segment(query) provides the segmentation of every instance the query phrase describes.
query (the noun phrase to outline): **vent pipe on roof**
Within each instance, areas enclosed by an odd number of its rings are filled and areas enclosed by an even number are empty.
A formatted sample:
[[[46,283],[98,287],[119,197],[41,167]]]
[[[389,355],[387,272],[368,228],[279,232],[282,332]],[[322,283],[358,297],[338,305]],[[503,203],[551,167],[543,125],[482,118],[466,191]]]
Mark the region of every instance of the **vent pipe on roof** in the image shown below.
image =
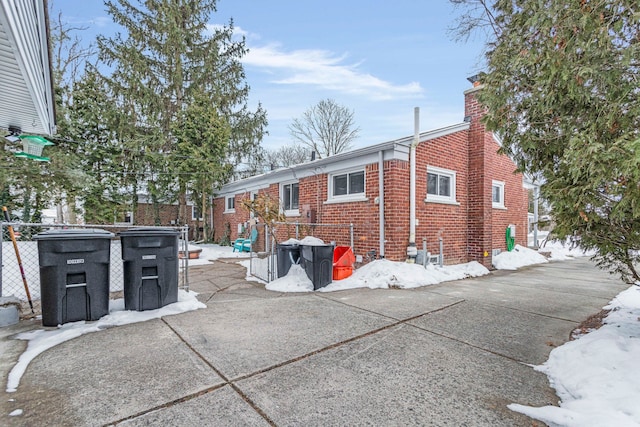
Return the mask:
[[[416,227],[416,149],[419,142],[419,107],[415,107],[414,112],[414,138],[410,148],[410,216],[409,220],[410,224],[409,244],[407,248],[407,263],[414,263],[417,255],[417,248],[415,243]]]
[[[311,152],[311,161],[314,161],[316,158],[316,153],[313,149]]]

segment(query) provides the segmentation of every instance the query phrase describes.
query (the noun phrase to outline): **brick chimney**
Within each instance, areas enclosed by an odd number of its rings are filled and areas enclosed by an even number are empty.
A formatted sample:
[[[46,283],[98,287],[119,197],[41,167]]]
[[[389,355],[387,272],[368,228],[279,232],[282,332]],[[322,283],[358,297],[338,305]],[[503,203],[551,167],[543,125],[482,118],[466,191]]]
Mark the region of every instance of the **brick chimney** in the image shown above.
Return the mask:
[[[492,179],[488,170],[488,164],[492,154],[488,151],[493,149],[493,137],[491,133],[486,131],[485,127],[481,120],[484,114],[485,110],[477,100],[477,94],[483,89],[478,75],[468,78],[474,87],[464,92],[465,98],[465,121],[470,122],[468,149],[468,193],[469,197],[468,218],[468,253],[469,259],[478,261],[486,267],[491,267],[492,235],[492,203],[491,199]]]

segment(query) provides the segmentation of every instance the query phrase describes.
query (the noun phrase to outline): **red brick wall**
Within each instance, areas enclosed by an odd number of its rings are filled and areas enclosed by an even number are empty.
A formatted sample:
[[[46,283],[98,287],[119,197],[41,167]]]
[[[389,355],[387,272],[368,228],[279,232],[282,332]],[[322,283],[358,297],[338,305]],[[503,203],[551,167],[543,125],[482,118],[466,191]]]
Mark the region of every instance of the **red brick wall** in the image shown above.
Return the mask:
[[[419,250],[423,248],[423,237],[427,242],[427,250],[433,254],[439,254],[439,239],[442,238],[445,254],[445,263],[449,264],[467,262],[467,212],[468,208],[467,143],[468,131],[461,131],[447,136],[423,142],[418,146],[416,154],[417,188],[416,186],[417,202],[416,214],[418,221],[416,229],[416,244]],[[427,166],[451,170],[456,172],[456,200],[459,205],[437,203],[424,201],[427,195]]]
[[[159,208],[160,226],[175,226],[182,225],[177,222],[179,208],[177,204],[160,204]],[[137,210],[134,214],[133,220],[135,225],[156,225],[153,204],[139,203]],[[210,221],[210,210],[208,209],[202,221],[192,219],[192,206],[187,206],[187,225],[189,225],[189,238],[192,239],[195,237],[195,228],[203,228],[203,221]]]
[[[498,146],[490,133],[486,132],[480,120],[483,112],[475,97],[478,89],[465,92],[465,115],[471,117],[470,129],[422,142],[418,145],[416,153],[416,246],[420,250],[426,237],[428,252],[439,254],[439,241],[442,237],[446,265],[476,260],[490,267],[492,249],[505,249],[504,233],[508,224],[516,224],[518,243],[526,246],[527,194],[522,185],[522,175],[514,174],[515,166],[507,157],[497,154]],[[366,200],[341,203],[328,203],[328,174],[316,174],[299,180],[299,205],[300,215],[287,218],[290,222],[332,224],[354,224],[354,251],[356,255],[364,255],[370,251],[379,251],[379,216],[378,162],[365,166],[365,190]],[[405,260],[409,237],[409,162],[400,160],[384,161],[385,211],[385,257],[392,260]],[[427,202],[427,166],[456,171],[456,204]],[[228,222],[232,241],[237,237],[237,224],[248,220],[249,214],[241,205],[240,199],[248,195],[236,195],[236,211],[232,214],[224,214],[225,198],[217,198],[214,203],[215,239],[221,238]],[[327,241],[335,241],[337,245],[349,245],[349,228],[316,227],[300,229],[300,237],[309,234]],[[505,209],[493,209],[491,195],[492,180],[505,182]],[[282,241],[295,236],[295,227],[282,225],[277,228],[277,240]],[[279,198],[280,183],[274,183],[264,190]]]
[[[492,249],[506,249],[505,232],[509,224],[516,224],[516,243],[527,246],[527,194],[523,186],[523,176],[515,173],[516,166],[508,157],[498,154],[499,147],[491,133],[487,132],[481,121],[484,110],[475,97],[481,87],[465,92],[465,115],[471,118],[471,126],[469,132],[469,217],[468,223],[469,259],[478,261],[490,268]],[[505,182],[504,197],[506,209],[492,208],[492,180]]]

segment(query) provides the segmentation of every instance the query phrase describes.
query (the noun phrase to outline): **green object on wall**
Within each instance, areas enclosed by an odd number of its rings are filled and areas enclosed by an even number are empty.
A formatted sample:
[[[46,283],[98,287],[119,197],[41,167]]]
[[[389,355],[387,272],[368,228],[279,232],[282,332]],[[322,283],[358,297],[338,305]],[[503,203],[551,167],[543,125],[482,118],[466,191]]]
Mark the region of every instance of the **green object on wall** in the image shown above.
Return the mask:
[[[506,243],[507,249],[509,252],[513,250],[515,246],[515,234],[513,237],[511,234],[511,227],[507,225],[506,232]]]

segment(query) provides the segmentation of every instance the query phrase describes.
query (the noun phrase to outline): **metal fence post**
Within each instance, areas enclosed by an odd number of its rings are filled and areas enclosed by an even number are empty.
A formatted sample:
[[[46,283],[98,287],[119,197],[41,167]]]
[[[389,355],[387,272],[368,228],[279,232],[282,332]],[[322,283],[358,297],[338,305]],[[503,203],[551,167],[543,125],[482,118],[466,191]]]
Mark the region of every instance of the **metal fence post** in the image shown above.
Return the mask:
[[[2,272],[4,267],[3,260],[3,250],[4,244],[3,246],[4,230],[4,223],[2,223],[0,227],[0,297],[3,295],[2,290],[2,276],[3,276]]]
[[[183,257],[183,287],[185,291],[189,292],[188,266],[189,255],[188,248],[188,225],[185,225],[182,229],[183,251],[184,256]]]

